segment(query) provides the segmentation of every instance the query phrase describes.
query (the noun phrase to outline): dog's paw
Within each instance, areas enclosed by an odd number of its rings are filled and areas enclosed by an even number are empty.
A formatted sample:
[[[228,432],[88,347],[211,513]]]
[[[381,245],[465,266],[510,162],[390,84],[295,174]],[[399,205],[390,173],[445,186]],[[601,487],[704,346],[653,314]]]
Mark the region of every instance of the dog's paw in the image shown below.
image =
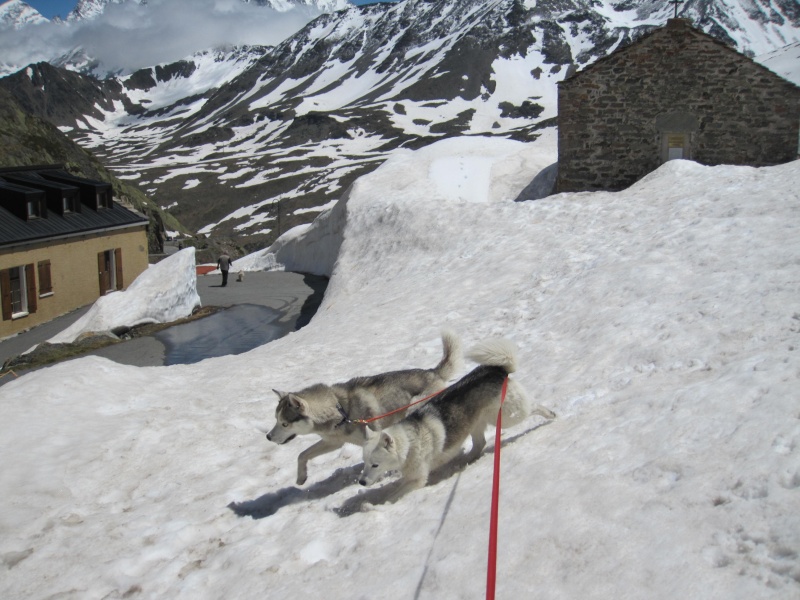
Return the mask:
[[[482,455],[482,450],[477,452],[470,452],[462,455],[463,457],[463,463],[470,465],[474,463],[480,459]]]

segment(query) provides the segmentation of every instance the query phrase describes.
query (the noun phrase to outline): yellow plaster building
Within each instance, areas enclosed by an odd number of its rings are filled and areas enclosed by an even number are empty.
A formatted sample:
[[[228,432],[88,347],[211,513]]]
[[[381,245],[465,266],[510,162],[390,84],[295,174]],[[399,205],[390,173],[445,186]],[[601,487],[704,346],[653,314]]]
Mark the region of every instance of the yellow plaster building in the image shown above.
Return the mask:
[[[95,301],[101,295],[126,288],[148,265],[146,229],[148,222],[145,217],[114,202],[109,184],[75,177],[56,167],[0,169],[0,297],[2,301],[2,319],[0,323],[0,339],[27,329]]]

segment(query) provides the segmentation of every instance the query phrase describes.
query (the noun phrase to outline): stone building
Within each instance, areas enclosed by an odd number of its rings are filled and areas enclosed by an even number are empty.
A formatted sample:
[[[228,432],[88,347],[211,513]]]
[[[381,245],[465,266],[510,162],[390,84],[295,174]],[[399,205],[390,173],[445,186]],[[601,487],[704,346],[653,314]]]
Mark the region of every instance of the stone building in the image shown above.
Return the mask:
[[[670,159],[684,158],[708,165],[725,164],[764,166],[788,162],[797,158],[800,123],[800,88],[764,67],[693,27],[684,19],[670,19],[665,28],[660,28],[567,78],[559,84],[558,105],[558,134],[559,156],[557,191],[618,190],[626,188]]]

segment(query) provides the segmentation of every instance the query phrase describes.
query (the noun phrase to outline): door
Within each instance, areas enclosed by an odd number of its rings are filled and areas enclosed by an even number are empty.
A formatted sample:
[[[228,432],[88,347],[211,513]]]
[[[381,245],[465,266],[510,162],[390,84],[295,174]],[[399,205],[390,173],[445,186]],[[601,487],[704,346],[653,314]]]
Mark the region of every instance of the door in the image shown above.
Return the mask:
[[[111,291],[122,289],[122,268],[121,249],[117,248],[98,253],[99,292],[101,296]]]
[[[690,135],[687,133],[664,133],[662,136],[662,163],[670,160],[681,159],[690,159],[690,150],[689,143]]]

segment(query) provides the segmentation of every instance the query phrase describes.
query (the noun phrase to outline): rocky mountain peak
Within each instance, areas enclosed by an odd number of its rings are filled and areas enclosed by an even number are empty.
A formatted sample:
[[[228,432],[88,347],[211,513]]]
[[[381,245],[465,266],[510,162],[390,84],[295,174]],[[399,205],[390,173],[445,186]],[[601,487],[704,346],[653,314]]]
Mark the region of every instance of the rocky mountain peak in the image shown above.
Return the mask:
[[[9,0],[0,4],[0,28],[21,29],[29,25],[49,22],[48,20],[35,9],[22,0]]]
[[[67,21],[90,20],[96,18],[104,12],[107,5],[112,4],[121,4],[129,2],[146,5],[148,0],[79,0],[77,4],[67,17]]]

